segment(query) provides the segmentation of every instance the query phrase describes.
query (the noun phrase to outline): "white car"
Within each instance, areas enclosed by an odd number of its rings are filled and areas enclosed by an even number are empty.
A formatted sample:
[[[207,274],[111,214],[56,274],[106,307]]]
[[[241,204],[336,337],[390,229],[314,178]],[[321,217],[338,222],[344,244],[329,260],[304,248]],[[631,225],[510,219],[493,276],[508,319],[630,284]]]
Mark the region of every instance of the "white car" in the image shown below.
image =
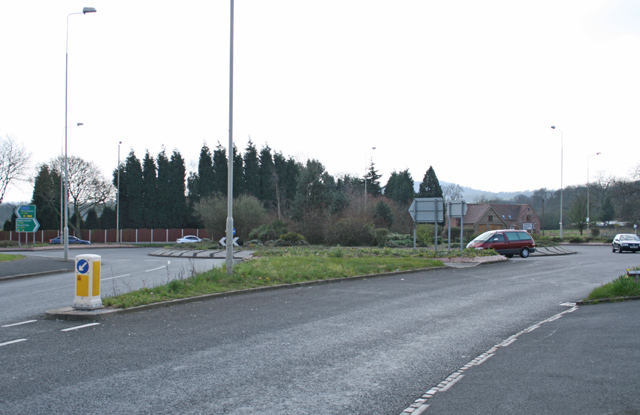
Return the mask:
[[[188,235],[186,236],[185,236],[176,240],[176,241],[178,244],[187,243],[194,243],[201,242],[201,239],[196,236],[192,235]]]
[[[637,235],[633,234],[617,234],[612,242],[612,252],[617,252],[621,253],[625,251],[637,252],[640,248],[640,239]]]

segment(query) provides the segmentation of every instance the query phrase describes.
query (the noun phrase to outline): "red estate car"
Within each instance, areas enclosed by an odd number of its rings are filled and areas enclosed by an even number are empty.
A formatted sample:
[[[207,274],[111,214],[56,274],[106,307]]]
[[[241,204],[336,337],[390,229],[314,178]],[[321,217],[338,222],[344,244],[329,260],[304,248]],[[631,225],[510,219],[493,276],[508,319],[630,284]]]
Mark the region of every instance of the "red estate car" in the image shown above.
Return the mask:
[[[484,249],[488,249],[492,248],[500,254],[510,258],[517,253],[523,258],[528,258],[530,253],[535,252],[535,242],[528,232],[523,230],[503,229],[485,232],[477,237],[468,244],[466,248]]]

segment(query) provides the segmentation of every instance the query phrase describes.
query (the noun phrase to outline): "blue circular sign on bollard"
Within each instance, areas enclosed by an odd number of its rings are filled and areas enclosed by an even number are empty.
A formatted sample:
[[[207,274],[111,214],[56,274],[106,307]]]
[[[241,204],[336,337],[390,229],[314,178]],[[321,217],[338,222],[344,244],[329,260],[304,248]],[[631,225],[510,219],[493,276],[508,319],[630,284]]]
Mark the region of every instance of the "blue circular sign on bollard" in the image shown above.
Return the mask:
[[[88,261],[84,259],[80,259],[77,263],[77,269],[78,273],[83,274],[84,274],[88,273],[89,269],[89,265]]]

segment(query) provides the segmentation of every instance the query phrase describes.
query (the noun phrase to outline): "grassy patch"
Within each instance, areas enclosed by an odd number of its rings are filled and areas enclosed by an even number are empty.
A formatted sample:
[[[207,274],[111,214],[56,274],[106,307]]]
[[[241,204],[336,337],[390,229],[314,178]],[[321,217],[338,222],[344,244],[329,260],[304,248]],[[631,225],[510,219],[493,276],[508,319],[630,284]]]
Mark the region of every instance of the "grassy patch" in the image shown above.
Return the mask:
[[[201,295],[262,287],[356,276],[407,270],[412,270],[443,266],[442,262],[436,258],[434,251],[424,250],[361,248],[344,248],[340,247],[328,248],[293,247],[288,248],[259,249],[254,254],[254,259],[235,265],[231,276],[227,275],[225,268],[219,268],[187,278],[174,280],[164,285],[152,288],[146,288],[112,297],[102,299],[104,306],[124,308]],[[463,256],[491,255],[493,250],[463,251]],[[439,250],[438,256],[460,256],[459,251],[444,252]]]
[[[0,262],[12,261],[17,260],[23,259],[26,257],[22,255],[6,254],[0,254]]]
[[[596,300],[609,299],[623,297],[640,296],[640,283],[637,283],[634,276],[629,277],[625,274],[620,276],[612,282],[603,285],[593,290],[585,300]],[[640,266],[627,270],[630,271],[636,271],[640,270]]]

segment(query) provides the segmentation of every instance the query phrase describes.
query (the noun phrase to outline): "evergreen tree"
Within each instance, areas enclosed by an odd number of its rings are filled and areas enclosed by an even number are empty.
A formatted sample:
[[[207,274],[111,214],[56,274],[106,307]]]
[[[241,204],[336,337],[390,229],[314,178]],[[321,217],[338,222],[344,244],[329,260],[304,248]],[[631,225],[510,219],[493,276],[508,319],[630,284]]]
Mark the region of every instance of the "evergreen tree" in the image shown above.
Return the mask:
[[[50,170],[46,164],[42,164],[36,177],[34,183],[34,188],[31,203],[36,205],[36,215],[41,229],[60,229],[61,207],[61,186],[62,182],[60,174],[54,170]]]
[[[395,201],[399,203],[409,205],[415,196],[413,177],[412,178],[407,168],[406,170],[399,172],[392,172],[390,177],[385,187],[384,194],[388,199]]]
[[[244,154],[244,170],[245,192],[249,195],[259,198],[260,194],[260,186],[259,165],[257,149],[250,139]]]
[[[169,194],[170,202],[169,208],[170,216],[169,227],[174,228],[183,228],[188,221],[188,214],[185,190],[185,182],[186,170],[184,160],[178,151],[174,150],[169,163],[170,173],[170,187],[166,190]]]
[[[100,217],[100,223],[99,228],[104,229],[116,229],[116,211],[112,208],[108,206],[104,206],[102,211],[102,215]]]
[[[259,159],[260,163],[259,168],[260,192],[259,199],[268,208],[276,205],[275,195],[275,182],[274,178],[275,172],[273,159],[270,147],[267,145],[261,150]]]
[[[430,166],[425,175],[419,187],[418,198],[426,198],[443,197],[443,193],[434,169]]]
[[[85,223],[85,228],[88,229],[100,229],[100,222],[96,211],[94,207],[87,212]]]
[[[240,155],[237,148],[234,143],[233,148],[233,189],[234,199],[245,193],[244,165],[242,155]]]
[[[213,195],[214,189],[214,171],[212,154],[208,146],[204,144],[201,150],[199,159],[197,176],[196,195],[194,195],[196,199]]]
[[[225,148],[219,143],[216,149],[213,154],[214,180],[214,193],[218,193],[226,196],[227,192],[228,184],[228,162]]]
[[[273,158],[274,164],[274,183],[276,190],[276,199],[278,218],[280,218],[287,212],[293,201],[296,189],[296,181],[300,170],[299,165],[291,158],[287,159],[280,153],[275,153]]]
[[[120,224],[121,228],[140,228],[143,224],[143,182],[142,169],[140,161],[135,155],[133,149],[129,154],[124,164],[124,171],[120,176]]]
[[[170,227],[171,209],[171,195],[168,190],[171,186],[171,172],[169,160],[166,155],[166,151],[163,149],[158,155],[156,159],[157,165],[157,173],[156,190],[157,188],[156,220],[155,227],[164,228]]]
[[[144,158],[142,168],[143,190],[143,221],[142,226],[145,228],[153,228],[158,226],[158,219],[157,214],[159,207],[157,193],[157,171],[155,162],[147,150]]]
[[[368,173],[364,177],[365,182],[365,186],[367,190],[367,194],[375,196],[378,196],[382,194],[382,189],[379,180],[381,177],[376,170],[373,161],[370,164]]]

